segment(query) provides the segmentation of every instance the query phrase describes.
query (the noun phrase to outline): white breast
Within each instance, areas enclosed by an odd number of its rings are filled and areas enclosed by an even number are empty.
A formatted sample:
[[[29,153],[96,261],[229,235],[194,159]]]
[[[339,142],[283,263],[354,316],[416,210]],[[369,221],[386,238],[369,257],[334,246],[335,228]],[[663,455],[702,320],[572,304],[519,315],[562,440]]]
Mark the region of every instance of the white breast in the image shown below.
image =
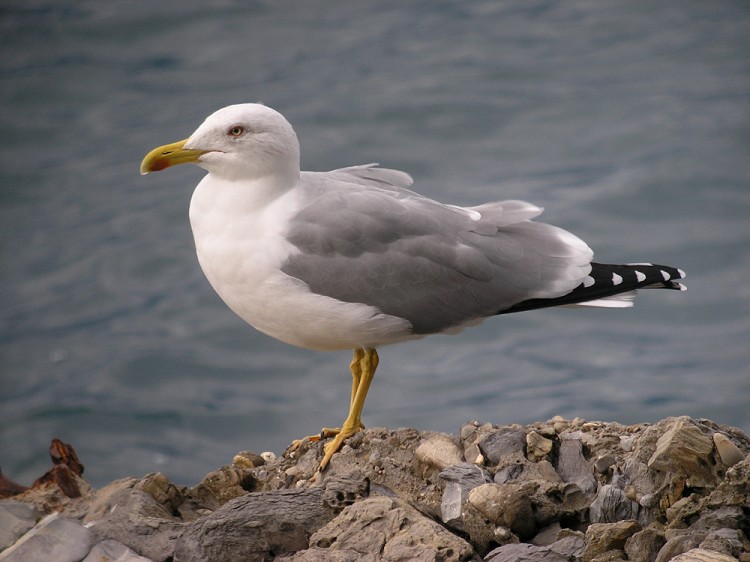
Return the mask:
[[[310,349],[329,350],[371,347],[411,339],[410,326],[406,320],[382,314],[378,309],[364,304],[344,303],[324,296],[312,294],[304,283],[283,273],[280,269],[287,257],[298,250],[284,238],[286,222],[299,211],[300,198],[296,189],[289,190],[279,196],[272,196],[266,186],[260,184],[254,193],[247,185],[239,189],[236,183],[217,180],[207,176],[197,187],[191,200],[190,217],[199,262],[211,285],[232,310],[259,331],[290,344]]]

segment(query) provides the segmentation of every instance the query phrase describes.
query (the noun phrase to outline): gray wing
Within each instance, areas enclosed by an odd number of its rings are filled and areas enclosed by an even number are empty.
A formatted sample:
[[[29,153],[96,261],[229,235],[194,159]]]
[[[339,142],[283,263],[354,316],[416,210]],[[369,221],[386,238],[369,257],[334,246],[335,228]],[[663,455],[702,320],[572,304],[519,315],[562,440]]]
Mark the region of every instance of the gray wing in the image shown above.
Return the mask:
[[[286,237],[300,252],[291,256],[281,269],[286,273],[305,282],[312,292],[347,302],[369,304],[387,314],[407,319],[417,334],[440,332],[499,312],[529,298],[554,298],[572,291],[589,272],[592,252],[584,242],[564,230],[528,220],[541,213],[541,208],[519,201],[508,201],[467,208],[444,205],[405,189],[409,176],[402,172],[365,166],[324,173],[304,173],[303,179],[310,201],[290,222]]]

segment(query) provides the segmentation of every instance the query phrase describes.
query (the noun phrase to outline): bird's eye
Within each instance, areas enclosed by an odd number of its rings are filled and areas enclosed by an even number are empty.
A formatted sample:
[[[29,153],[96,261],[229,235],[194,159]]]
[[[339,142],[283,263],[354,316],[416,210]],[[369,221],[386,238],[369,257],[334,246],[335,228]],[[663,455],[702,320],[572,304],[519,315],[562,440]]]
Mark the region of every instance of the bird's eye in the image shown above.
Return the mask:
[[[237,125],[232,125],[227,131],[227,135],[231,137],[238,138],[245,134],[246,130],[243,126]]]

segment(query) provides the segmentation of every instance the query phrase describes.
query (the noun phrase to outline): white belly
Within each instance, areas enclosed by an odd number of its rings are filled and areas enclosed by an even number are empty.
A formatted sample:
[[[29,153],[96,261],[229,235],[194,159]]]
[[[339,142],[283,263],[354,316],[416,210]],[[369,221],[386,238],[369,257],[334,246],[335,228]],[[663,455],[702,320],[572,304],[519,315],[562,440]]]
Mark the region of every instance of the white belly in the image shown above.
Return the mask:
[[[199,262],[211,285],[230,308],[243,319],[261,332],[292,345],[311,349],[332,350],[371,347],[413,339],[406,320],[383,314],[376,308],[363,304],[345,303],[320,295],[312,294],[304,283],[283,273],[280,269],[289,254],[298,251],[283,236],[285,221],[297,212],[297,201],[292,190],[259,208],[235,189],[221,189],[213,182],[207,185],[205,179],[196,189],[191,202],[190,216]]]

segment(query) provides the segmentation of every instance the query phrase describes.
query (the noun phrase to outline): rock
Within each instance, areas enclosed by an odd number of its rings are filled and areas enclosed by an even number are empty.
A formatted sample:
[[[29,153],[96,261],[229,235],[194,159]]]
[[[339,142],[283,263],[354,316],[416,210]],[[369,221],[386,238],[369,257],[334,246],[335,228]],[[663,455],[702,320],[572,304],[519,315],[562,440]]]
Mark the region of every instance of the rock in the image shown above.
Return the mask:
[[[469,493],[468,501],[474,507],[486,518],[495,525],[501,525],[509,529],[523,540],[529,539],[535,535],[535,519],[531,501],[529,496],[536,490],[536,486],[532,486],[521,484],[502,484],[488,483],[475,488]]]
[[[731,556],[713,551],[700,548],[692,549],[691,550],[672,559],[672,562],[737,562],[737,559]]]
[[[52,513],[44,518],[12,546],[0,554],[0,561],[5,562],[26,562],[38,560],[48,562],[80,562],[88,553],[94,541],[94,534],[89,530],[76,521],[64,518],[58,513]]]
[[[628,560],[643,562],[655,562],[657,555],[666,542],[664,534],[652,528],[647,528],[637,532],[627,539],[624,550],[627,556]]]
[[[585,534],[586,538],[586,546],[583,555],[583,562],[592,562],[595,557],[612,550],[623,551],[627,540],[633,535],[641,529],[637,521],[631,520],[627,520],[614,523],[595,523],[590,525],[587,529]]]
[[[463,462],[463,455],[461,450],[457,443],[448,435],[437,433],[430,433],[428,437],[421,442],[415,451],[415,456],[421,461],[429,464],[441,470],[453,465],[458,464]]]
[[[606,484],[600,488],[596,496],[589,509],[589,518],[592,523],[610,523],[630,519],[639,520],[641,510],[641,506],[637,503],[628,498],[624,491],[612,484]]]
[[[583,445],[580,439],[566,438],[564,433],[560,442],[558,461],[556,470],[560,477],[563,481],[576,484],[580,488],[583,493],[588,495],[596,492],[597,486],[597,482],[592,472],[592,467],[583,455]]]
[[[562,529],[559,522],[555,522],[540,530],[529,542],[538,546],[547,546],[557,541],[558,534]]]
[[[562,531],[558,536],[558,540],[550,546],[551,550],[566,557],[571,560],[580,560],[582,559],[585,546],[585,534],[578,532],[572,532],[563,536]]]
[[[173,559],[183,562],[210,560],[214,562],[241,560],[264,560],[286,553],[292,553],[307,548],[309,536],[329,522],[347,505],[367,495],[367,482],[361,475],[357,478],[327,478],[323,485],[312,488],[263,492],[254,492],[227,502],[212,514],[191,524],[177,540]]]
[[[741,450],[725,435],[717,432],[712,437],[720,458],[722,462],[725,466],[730,467],[742,461],[745,457]]]
[[[670,538],[660,550],[654,562],[668,562],[672,560],[676,557],[698,546],[699,542],[696,538],[686,534]]]
[[[573,535],[561,539],[549,545],[544,546],[525,543],[517,543],[504,545],[493,550],[485,557],[485,562],[569,562],[573,560],[580,560],[583,554],[584,546],[584,540],[583,535]]]
[[[447,468],[439,474],[439,478],[446,482],[441,503],[441,518],[445,524],[461,518],[462,506],[467,500],[471,490],[490,481],[489,474],[480,467],[469,463],[460,463]]]
[[[527,456],[530,461],[535,462],[544,459],[552,450],[554,443],[553,441],[532,430],[526,436],[527,452]]]
[[[526,444],[526,435],[522,430],[504,429],[491,434],[486,437],[478,444],[481,451],[486,460],[493,464],[498,464],[504,457],[517,453],[523,454]]]
[[[148,474],[134,484],[133,489],[142,491],[148,494],[169,513],[175,513],[178,507],[184,500],[184,494],[162,473],[157,472]]]
[[[259,455],[251,451],[243,451],[238,453],[233,457],[232,466],[239,469],[250,469],[262,466],[266,463],[268,458],[269,462],[276,457],[273,453],[267,452]]]
[[[199,484],[188,492],[189,496],[206,509],[215,510],[228,501],[245,494],[253,489],[254,479],[252,472],[248,469],[233,465],[223,467],[206,475]]]
[[[168,504],[161,503],[148,493],[135,487],[143,481],[127,479],[119,481],[110,489],[103,489],[103,497],[94,504],[84,519],[98,536],[119,541],[139,554],[157,562],[163,562],[173,557],[175,542],[185,529],[186,524],[172,512],[167,494],[161,498]],[[149,488],[154,484],[147,475],[145,487]]]
[[[691,419],[684,418],[675,418],[670,428],[658,439],[655,451],[647,463],[649,467],[663,472],[684,475],[690,487],[706,487],[716,480],[712,476],[712,468],[709,460],[713,449],[713,443]]]
[[[516,543],[504,545],[493,550],[484,558],[485,562],[569,562],[569,557],[558,553],[551,550],[549,546],[538,546],[526,543]]]
[[[360,561],[368,553],[380,553],[375,560],[460,561],[472,559],[474,552],[469,543],[451,533],[404,502],[394,498],[377,497],[363,500],[346,508],[335,518],[310,537],[310,547],[295,554],[290,560],[297,562],[340,560]]]
[[[714,551],[726,554],[733,557],[738,557],[743,549],[743,535],[740,530],[723,528],[710,532],[699,546],[700,548]]]
[[[594,468],[598,473],[603,475],[608,473],[610,468],[618,462],[618,458],[616,455],[608,454],[598,456],[594,463]]]
[[[0,551],[2,551],[15,543],[21,536],[34,527],[37,521],[38,513],[34,506],[16,501],[6,501],[0,503]]]
[[[119,480],[97,491],[74,473],[80,495],[71,499],[55,480],[19,492],[12,501],[0,501],[0,536],[13,543],[0,557],[7,560],[27,544],[33,528],[17,539],[38,518],[52,511],[89,539],[70,545],[64,537],[55,537],[55,556],[61,559],[129,559],[152,562],[203,560],[324,560],[361,562],[385,560],[478,560],[493,548],[492,559],[610,562],[626,559],[664,562],[697,549],[750,562],[750,542],[745,534],[750,527],[750,439],[739,430],[704,420],[672,418],[652,424],[624,425],[613,423],[556,420],[524,426],[470,423],[461,428],[460,447],[451,437],[409,429],[370,428],[349,439],[316,483],[309,481],[322,457],[325,442],[306,442],[276,458],[260,459],[248,452],[239,463],[213,471],[193,488],[175,485],[161,473]],[[744,457],[730,467],[722,460],[715,435],[725,435]],[[34,516],[18,529],[14,507],[20,506]],[[456,463],[439,470],[448,461],[462,458],[461,451],[483,464]],[[69,468],[77,466],[67,447],[53,451],[70,460]],[[96,545],[86,553],[80,544]],[[581,487],[599,492],[586,494]]]
[[[100,542],[94,546],[86,557],[82,562],[154,562],[148,558],[142,557],[121,543],[108,539]]]

